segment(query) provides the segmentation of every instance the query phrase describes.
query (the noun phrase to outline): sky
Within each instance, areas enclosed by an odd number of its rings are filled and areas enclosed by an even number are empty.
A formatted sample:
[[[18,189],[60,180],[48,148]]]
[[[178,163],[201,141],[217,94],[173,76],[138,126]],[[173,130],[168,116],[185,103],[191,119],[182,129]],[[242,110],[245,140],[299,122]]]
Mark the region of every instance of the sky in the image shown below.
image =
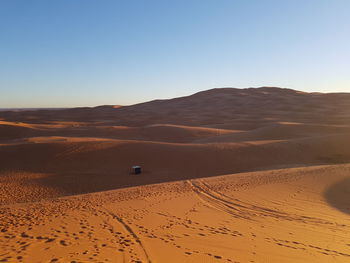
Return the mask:
[[[183,96],[211,88],[230,87],[242,88],[266,86],[275,86],[313,92],[350,92],[350,1],[346,0],[194,0],[161,1],[151,0],[100,1],[96,0],[62,0],[56,1],[0,0],[0,108],[43,107],[64,107],[110,105],[128,105],[155,99],[162,99]]]

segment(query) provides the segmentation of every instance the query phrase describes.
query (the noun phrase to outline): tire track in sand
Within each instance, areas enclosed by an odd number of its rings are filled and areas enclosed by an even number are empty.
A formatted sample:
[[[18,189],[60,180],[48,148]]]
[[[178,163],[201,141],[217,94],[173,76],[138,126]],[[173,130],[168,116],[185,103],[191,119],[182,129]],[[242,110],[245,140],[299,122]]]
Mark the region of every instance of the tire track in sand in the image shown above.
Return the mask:
[[[116,220],[122,225],[126,232],[130,234],[130,236],[132,236],[143,252],[148,263],[151,263],[151,261],[150,257],[140,239],[130,226],[126,223],[125,223],[123,219],[107,209],[104,210],[112,217],[112,218]]]
[[[189,184],[192,189],[197,195],[201,201],[213,208],[222,212],[228,213],[229,214],[236,218],[246,219],[251,220],[251,218],[247,215],[245,213],[242,208],[246,208],[241,205],[225,199],[224,196],[218,195],[214,193],[211,192],[209,187],[205,187],[207,186],[205,184],[190,180],[185,181]]]
[[[332,226],[334,223],[327,220],[322,219],[305,215],[299,215],[291,214],[278,210],[265,207],[258,205],[250,204],[230,197],[213,189],[206,183],[200,180],[187,180],[187,183],[189,183],[192,189],[202,201],[211,206],[217,209],[230,214],[237,218],[241,218],[245,219],[254,220],[253,218],[258,215],[267,216],[278,219],[301,222],[306,222],[311,224]]]

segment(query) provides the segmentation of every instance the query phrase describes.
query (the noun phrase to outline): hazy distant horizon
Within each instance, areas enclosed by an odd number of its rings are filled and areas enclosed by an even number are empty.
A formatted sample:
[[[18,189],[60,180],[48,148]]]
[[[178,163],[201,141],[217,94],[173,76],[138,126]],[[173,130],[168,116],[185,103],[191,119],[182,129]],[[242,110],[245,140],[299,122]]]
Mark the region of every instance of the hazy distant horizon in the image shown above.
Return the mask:
[[[13,107],[15,108],[0,108],[0,111],[18,111],[35,110],[55,110],[66,109],[70,107],[63,107],[57,108],[59,107],[50,108],[44,107],[28,108],[19,108]]]
[[[183,94],[179,96],[175,97],[163,98],[155,98],[145,101],[141,101],[136,103],[130,104],[120,105],[122,104],[108,104],[104,103],[97,105],[85,105],[61,107],[44,107],[46,106],[40,107],[41,106],[35,107],[5,107],[7,108],[0,107],[0,111],[8,111],[6,110],[15,111],[36,110],[57,110],[73,108],[95,107],[104,106],[113,106],[117,105],[122,106],[131,106],[136,104],[149,102],[155,100],[167,100],[175,98],[190,96],[197,93],[213,89],[231,88],[234,89],[256,89],[266,87],[268,86],[261,86],[259,87],[235,88],[236,87],[220,87],[197,91],[190,94]],[[325,94],[338,93],[350,93],[350,92],[330,92],[308,91],[304,91],[296,89],[292,89],[292,90],[310,93],[321,93]],[[285,89],[289,89],[291,88],[281,87],[273,87],[276,88]]]

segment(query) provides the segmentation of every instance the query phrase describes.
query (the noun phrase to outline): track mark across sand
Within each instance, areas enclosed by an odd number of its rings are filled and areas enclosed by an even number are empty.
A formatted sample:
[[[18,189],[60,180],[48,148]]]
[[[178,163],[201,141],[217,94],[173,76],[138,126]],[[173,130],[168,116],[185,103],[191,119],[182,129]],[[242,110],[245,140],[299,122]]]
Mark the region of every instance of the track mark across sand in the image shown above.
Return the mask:
[[[151,263],[151,260],[147,251],[142,243],[140,239],[130,226],[126,223],[125,224],[124,220],[109,210],[107,209],[105,209],[106,211],[112,218],[117,220],[123,227],[134,239],[137,244],[139,244],[140,247],[144,254],[146,259],[147,259],[147,262]]]
[[[212,207],[232,215],[237,218],[240,218],[252,220],[256,215],[268,216],[273,218],[286,220],[291,221],[295,221],[304,223],[307,222],[311,224],[319,225],[320,224],[330,226],[334,225],[336,223],[322,219],[306,215],[301,215],[291,214],[278,210],[258,205],[248,203],[235,199],[217,191],[213,189],[206,183],[201,180],[187,180],[193,190],[198,196],[201,200]]]
[[[245,215],[241,205],[233,202],[234,201],[228,200],[224,197],[224,196],[210,190],[210,189],[206,184],[192,180],[187,180],[187,182],[191,187],[193,191],[197,194],[202,201],[218,210],[229,214],[237,218],[248,219],[252,219],[247,215]]]

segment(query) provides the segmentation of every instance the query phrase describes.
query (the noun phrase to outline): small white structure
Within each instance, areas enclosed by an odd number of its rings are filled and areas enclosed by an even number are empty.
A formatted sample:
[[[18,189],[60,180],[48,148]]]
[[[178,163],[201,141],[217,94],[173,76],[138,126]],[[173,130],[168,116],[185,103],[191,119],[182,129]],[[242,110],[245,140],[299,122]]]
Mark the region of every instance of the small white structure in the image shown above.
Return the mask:
[[[141,174],[141,170],[142,171],[140,166],[132,166],[132,173],[135,174]]]

